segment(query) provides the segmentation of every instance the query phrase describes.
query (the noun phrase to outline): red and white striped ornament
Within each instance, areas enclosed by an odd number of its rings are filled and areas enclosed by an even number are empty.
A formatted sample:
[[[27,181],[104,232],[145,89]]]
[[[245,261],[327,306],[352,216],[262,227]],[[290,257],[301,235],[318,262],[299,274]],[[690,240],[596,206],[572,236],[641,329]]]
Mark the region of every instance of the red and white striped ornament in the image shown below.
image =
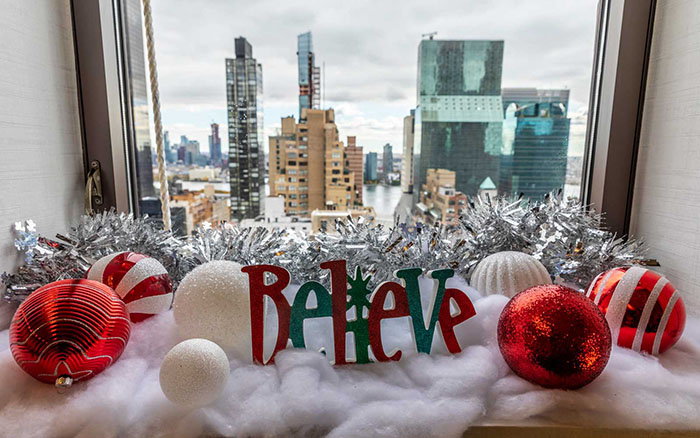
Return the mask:
[[[611,330],[613,341],[620,346],[657,355],[664,352],[678,341],[684,330],[686,315],[684,303],[675,287],[664,277],[650,270],[637,266],[612,269],[597,275],[585,293],[600,309],[605,315]]]
[[[164,266],[155,259],[142,254],[131,252],[121,252],[106,256],[95,262],[88,272],[86,278],[100,282],[110,286],[125,303],[132,322],[139,322],[155,314],[166,311],[170,308],[173,298],[172,283]]]

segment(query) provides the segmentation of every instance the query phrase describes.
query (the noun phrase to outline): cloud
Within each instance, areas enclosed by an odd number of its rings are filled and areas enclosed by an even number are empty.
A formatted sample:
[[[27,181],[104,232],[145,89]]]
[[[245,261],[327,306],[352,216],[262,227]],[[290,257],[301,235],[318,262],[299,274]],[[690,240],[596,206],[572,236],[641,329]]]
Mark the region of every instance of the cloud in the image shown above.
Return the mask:
[[[401,143],[401,131],[394,126],[415,104],[417,49],[423,33],[437,31],[439,39],[497,39],[505,41],[502,85],[508,87],[570,88],[571,92],[571,110],[580,111],[587,103],[594,44],[596,0],[565,2],[554,0],[501,0],[490,2],[471,0],[406,0],[400,3],[386,0],[359,0],[351,2],[258,0],[254,1],[232,0],[153,0],[154,20],[162,105],[166,127],[171,123],[185,123],[183,112],[225,112],[225,58],[234,56],[234,37],[245,36],[253,46],[253,54],[263,67],[266,127],[279,126],[279,114],[297,113],[297,94],[296,36],[311,29],[318,66],[324,65],[325,105],[338,108],[345,103],[355,104],[362,113],[361,117],[337,120],[341,132],[361,129],[367,144]],[[179,110],[170,118],[169,108]],[[394,110],[394,114],[385,114],[388,106]],[[226,120],[215,120],[224,126]]]

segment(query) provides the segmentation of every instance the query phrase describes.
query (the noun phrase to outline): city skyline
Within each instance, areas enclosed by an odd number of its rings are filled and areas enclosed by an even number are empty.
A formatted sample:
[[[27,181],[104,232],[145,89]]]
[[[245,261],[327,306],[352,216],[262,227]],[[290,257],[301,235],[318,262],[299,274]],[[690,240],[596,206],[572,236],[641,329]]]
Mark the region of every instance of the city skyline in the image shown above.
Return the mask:
[[[265,79],[265,116],[267,120],[265,136],[273,135],[282,116],[298,114],[297,35],[309,31],[313,33],[316,64],[326,63],[324,105],[335,109],[341,135],[355,135],[366,151],[380,152],[384,143],[401,144],[403,117],[414,106],[416,48],[423,32],[438,31],[437,39],[505,39],[503,87],[570,88],[571,155],[581,155],[586,118],[581,116],[587,100],[593,49],[595,5],[594,0],[576,5],[560,5],[556,2],[540,2],[521,5],[516,2],[500,2],[496,5],[468,2],[441,2],[442,7],[425,10],[422,4],[409,4],[397,11],[379,1],[375,13],[366,18],[361,5],[344,5],[333,12],[312,1],[292,7],[272,8],[264,1],[249,4],[213,1],[209,10],[216,10],[223,20],[213,20],[187,2],[175,0],[167,3],[158,0],[153,4],[158,48],[164,125],[175,139],[184,134],[206,145],[212,121],[223,125],[226,121],[225,94],[218,66],[223,57],[230,56],[230,46],[234,36],[245,35],[256,47],[256,59],[268,67]],[[519,18],[527,15],[523,9],[542,9],[551,25],[533,32],[533,24]],[[175,25],[186,16],[193,27],[206,26],[207,32],[195,36]],[[245,19],[263,11],[271,26],[255,27],[255,20]],[[355,17],[361,26],[348,30],[336,24]],[[222,150],[227,151],[227,139],[222,135]],[[403,20],[386,19],[397,12]],[[532,68],[534,54],[538,57],[537,68]]]

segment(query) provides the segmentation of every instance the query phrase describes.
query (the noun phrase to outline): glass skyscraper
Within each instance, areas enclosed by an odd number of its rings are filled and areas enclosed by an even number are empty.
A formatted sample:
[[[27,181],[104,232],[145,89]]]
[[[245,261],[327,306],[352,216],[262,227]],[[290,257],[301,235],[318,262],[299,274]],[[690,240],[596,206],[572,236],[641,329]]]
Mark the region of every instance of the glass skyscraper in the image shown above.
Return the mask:
[[[370,152],[365,155],[364,172],[364,177],[365,181],[369,181],[376,182],[378,179],[378,154],[375,152]]]
[[[552,191],[564,188],[566,177],[570,124],[570,120],[567,116],[569,90],[559,89],[512,88],[503,90],[502,95],[505,119],[504,134],[504,154],[502,158],[499,192],[509,194],[523,193],[526,197],[539,198]]]
[[[501,97],[501,82],[504,42],[500,41],[435,40],[429,39],[421,41],[418,51],[418,91],[414,138],[414,196],[417,201],[425,181],[428,168],[441,168],[456,171],[456,190],[472,196],[477,194],[482,183],[488,178],[499,181],[503,112]]]
[[[382,177],[386,183],[389,179],[389,174],[393,173],[393,148],[391,144],[388,143],[383,146],[382,167]]]
[[[252,46],[244,37],[235,38],[235,59],[226,58],[226,76],[229,150],[230,202],[231,218],[238,220],[245,218],[254,218],[262,213],[261,203],[264,196],[264,150],[261,143],[263,136],[262,68],[252,56]]]
[[[297,45],[299,89],[299,116],[301,119],[302,109],[305,108],[316,109],[320,108],[320,69],[315,64],[315,59],[313,50],[312,35],[310,31],[302,34],[298,35]]]
[[[129,0],[122,3],[124,17],[127,22],[125,40],[128,57],[128,95],[131,100],[127,113],[134,128],[130,135],[130,142],[133,153],[133,165],[136,170],[137,199],[139,211],[145,208],[143,200],[152,198],[156,196],[153,175],[153,150],[149,129],[149,114],[147,94],[147,74],[144,56],[144,48],[141,0]]]

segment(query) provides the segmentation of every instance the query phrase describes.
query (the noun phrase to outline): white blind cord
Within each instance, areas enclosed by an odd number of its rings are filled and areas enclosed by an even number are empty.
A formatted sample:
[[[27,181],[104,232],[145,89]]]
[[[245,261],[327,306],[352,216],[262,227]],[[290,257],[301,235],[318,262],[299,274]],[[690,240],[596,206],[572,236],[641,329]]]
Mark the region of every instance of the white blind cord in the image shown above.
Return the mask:
[[[164,229],[168,231],[171,227],[171,221],[169,205],[169,196],[168,185],[165,162],[165,156],[160,108],[157,69],[153,34],[152,17],[150,0],[143,0],[145,33],[146,31],[147,53],[149,66],[153,113],[154,115],[154,126],[155,130],[158,168],[158,177],[160,184],[160,197]]]

